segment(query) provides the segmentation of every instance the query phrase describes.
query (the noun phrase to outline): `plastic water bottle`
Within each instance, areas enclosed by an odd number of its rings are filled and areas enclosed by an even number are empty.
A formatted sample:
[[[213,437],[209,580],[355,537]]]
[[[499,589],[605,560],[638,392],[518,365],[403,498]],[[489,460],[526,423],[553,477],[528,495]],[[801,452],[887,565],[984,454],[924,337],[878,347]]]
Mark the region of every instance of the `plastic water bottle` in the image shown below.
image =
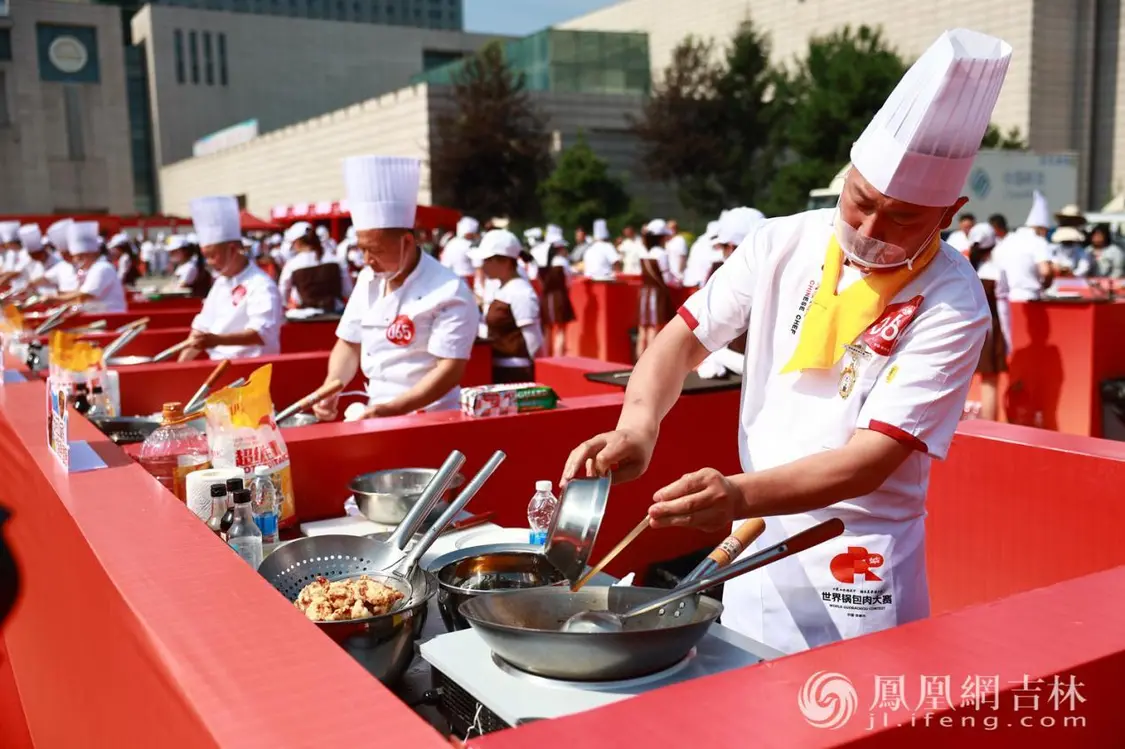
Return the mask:
[[[268,554],[278,542],[278,533],[280,510],[280,504],[278,492],[269,473],[268,467],[263,465],[255,468],[254,477],[250,485],[252,511],[254,520],[261,532],[264,554]]]
[[[234,506],[234,521],[228,532],[227,543],[235,552],[255,570],[261,565],[263,558],[263,551],[262,534],[254,521],[251,509],[250,491],[242,490],[234,492],[233,498]]]
[[[529,539],[530,544],[541,545],[545,544],[547,539],[547,532],[559,502],[552,492],[553,485],[551,481],[537,481],[535,485],[536,492],[528,505],[528,517],[530,530]]]

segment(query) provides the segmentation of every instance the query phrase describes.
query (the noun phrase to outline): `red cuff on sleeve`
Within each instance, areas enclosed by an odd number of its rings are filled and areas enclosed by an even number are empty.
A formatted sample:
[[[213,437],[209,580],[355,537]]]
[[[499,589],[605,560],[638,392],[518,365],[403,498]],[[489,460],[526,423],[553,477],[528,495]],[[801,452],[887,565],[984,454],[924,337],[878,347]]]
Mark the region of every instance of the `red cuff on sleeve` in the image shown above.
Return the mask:
[[[928,453],[928,446],[921,440],[898,427],[879,421],[872,420],[868,427],[870,430],[878,432],[887,436],[897,441],[907,447],[923,453]]]
[[[681,306],[677,313],[687,324],[690,330],[694,331],[698,327],[699,323],[692,313],[685,306]]]

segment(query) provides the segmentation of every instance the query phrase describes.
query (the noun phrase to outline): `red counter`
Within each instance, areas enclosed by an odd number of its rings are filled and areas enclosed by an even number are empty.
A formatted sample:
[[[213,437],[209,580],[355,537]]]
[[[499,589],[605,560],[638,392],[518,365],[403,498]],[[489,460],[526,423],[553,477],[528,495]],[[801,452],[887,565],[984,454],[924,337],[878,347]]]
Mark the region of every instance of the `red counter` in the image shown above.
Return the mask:
[[[201,309],[203,300],[202,298],[186,296],[169,296],[156,299],[141,299],[129,298],[126,305],[130,311],[146,313],[153,311],[182,310],[193,310],[197,312]]]
[[[635,349],[628,332],[638,325],[640,277],[619,275],[616,281],[599,281],[581,277],[572,279],[569,289],[570,297],[578,319],[567,328],[567,348],[569,354],[610,362],[633,363],[635,356]],[[677,307],[693,293],[694,289],[672,289],[673,304]]]
[[[1125,301],[1113,303],[1074,302],[1012,303],[1012,330],[1013,344],[1008,375],[1000,377],[1001,418],[1013,423],[1087,436],[1102,436],[1100,386],[1103,380],[1125,376],[1125,305]],[[979,392],[975,387],[970,400],[979,400]]]

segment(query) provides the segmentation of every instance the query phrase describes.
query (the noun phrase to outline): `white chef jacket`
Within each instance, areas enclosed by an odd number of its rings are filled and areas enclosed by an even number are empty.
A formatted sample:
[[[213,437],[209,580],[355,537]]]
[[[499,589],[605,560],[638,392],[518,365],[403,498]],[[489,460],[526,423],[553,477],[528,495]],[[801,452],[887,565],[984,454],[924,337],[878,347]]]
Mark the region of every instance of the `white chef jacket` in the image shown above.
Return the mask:
[[[216,278],[204,302],[202,310],[192,321],[191,328],[205,333],[224,334],[253,330],[262,338],[263,343],[258,345],[220,345],[207,350],[212,360],[248,358],[279,354],[281,326],[284,322],[283,307],[276,283],[254,263],[250,262],[243,271],[233,277],[222,275]]]
[[[670,268],[669,256],[667,251],[663,247],[657,246],[650,249],[645,249],[640,259],[655,259],[661,272],[664,283],[670,285],[676,283],[676,279]]]
[[[89,313],[112,313],[125,312],[127,308],[123,286],[114,266],[103,257],[99,257],[82,275],[79,291],[95,298],[82,304],[83,311]]]
[[[618,248],[621,256],[623,265],[622,270],[623,274],[637,275],[641,274],[640,261],[646,250],[642,242],[636,239],[629,239],[627,238],[622,240]]]
[[[452,271],[457,277],[468,278],[474,275],[473,264],[469,256],[469,252],[472,248],[471,241],[463,237],[452,237],[441,251],[441,264]]]
[[[286,262],[279,275],[278,284],[279,290],[283,303],[299,307],[301,303],[300,293],[294,288],[292,277],[294,272],[301,269],[315,267],[322,264],[332,264],[339,265],[341,280],[341,295],[346,299],[352,291],[352,281],[345,265],[336,260],[334,252],[331,256],[326,253],[324,260],[317,257],[316,253],[312,251],[302,251],[294,255],[290,260]]]
[[[198,277],[199,269],[197,262],[193,259],[182,263],[177,266],[174,271],[174,276],[182,287],[191,287],[195,282]]]
[[[686,263],[688,255],[688,247],[686,241],[682,235],[676,234],[668,239],[664,246],[668,256],[671,273],[678,281],[682,281],[686,268]]]
[[[495,289],[489,302],[496,301],[507,303],[510,307],[516,325],[520,330],[531,358],[535,357],[542,346],[543,340],[540,313],[540,304],[538,295],[529,281],[518,276]],[[494,364],[501,367],[527,367],[532,363],[530,358],[514,357],[504,357],[492,360]],[[487,315],[488,306],[485,305],[483,318]]]
[[[4,251],[1,263],[0,261],[0,271],[7,272],[15,272],[19,270],[20,256],[22,252],[18,249],[9,249]]]
[[[1009,357],[1013,352],[1011,332],[1010,288],[1006,272],[1003,266],[995,259],[995,248],[992,254],[977,267],[977,275],[982,280],[990,280],[994,282],[994,293],[997,309],[997,315]]]
[[[1009,300],[1019,302],[1040,299],[1042,288],[1038,270],[1039,263],[1050,261],[1050,247],[1045,238],[1041,237],[1031,227],[1022,227],[1007,235],[993,250],[992,259],[1004,269],[1009,286]]]
[[[711,234],[704,234],[692,244],[688,257],[683,278],[683,285],[687,287],[701,286],[706,281],[712,266],[715,262],[721,262],[723,258],[721,251],[715,249],[714,245],[716,237]]]
[[[872,429],[916,449],[876,492],[817,511],[769,518],[766,532],[751,549],[756,552],[828,518],[839,517],[847,528],[843,536],[726,584],[724,624],[787,653],[905,623],[929,615],[924,543],[925,500],[931,457],[944,459],[959,419],[991,320],[983,290],[966,258],[946,244],[921,274],[905,286],[885,312],[857,341],[860,345],[829,370],[779,374],[796,349],[802,318],[821,280],[823,259],[832,230],[833,208],[763,221],[701,289],[679,311],[707,350],[716,351],[747,330],[739,435],[740,459],[744,472],[760,471],[845,445],[857,429]]]
[[[610,243],[606,241],[596,241],[585,250],[583,257],[583,272],[586,277],[597,279],[612,279],[614,275],[614,265],[621,260],[616,248]]]
[[[56,288],[59,293],[64,293],[79,290],[80,282],[77,271],[73,265],[57,256],[50,255],[54,262],[46,267],[43,277]]]
[[[964,231],[958,229],[951,233],[945,242],[954,249],[962,253],[966,252],[970,249],[972,242],[968,236]]]
[[[474,297],[462,279],[427,253],[421,252],[418,264],[399,288],[384,294],[385,282],[376,278],[370,268],[365,268],[360,274],[336,331],[337,338],[361,346],[361,368],[367,379],[368,405],[387,402],[409,390],[441,359],[469,359],[480,319]],[[456,386],[424,410],[433,411],[459,408],[460,388]]]

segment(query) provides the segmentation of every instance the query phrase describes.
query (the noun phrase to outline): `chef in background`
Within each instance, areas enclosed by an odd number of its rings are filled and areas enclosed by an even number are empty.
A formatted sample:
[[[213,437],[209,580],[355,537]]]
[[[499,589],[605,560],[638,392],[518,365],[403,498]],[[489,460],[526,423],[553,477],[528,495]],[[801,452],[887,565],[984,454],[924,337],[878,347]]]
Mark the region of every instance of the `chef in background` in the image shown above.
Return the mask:
[[[643,238],[645,249],[640,260],[641,286],[639,297],[638,326],[636,353],[638,360],[662,329],[672,318],[673,312],[669,287],[673,280],[668,257],[664,244],[671,232],[663,219],[653,219],[644,227]]]
[[[949,245],[963,254],[967,254],[971,243],[969,234],[977,223],[974,214],[968,212],[964,212],[959,216],[958,221],[959,228],[951,233],[946,240]]]
[[[130,236],[122,231],[110,238],[106,245],[111,260],[115,267],[122,284],[126,286],[132,286],[140,276],[140,271],[136,258],[136,253]]]
[[[1033,194],[1032,207],[1023,226],[1006,236],[993,251],[992,259],[1003,268],[1009,284],[1009,297],[1011,302],[1037,301],[1053,279],[1054,272],[1051,262],[1051,248],[1046,238],[1050,223],[1050,214],[1045,196],[1037,190]]]
[[[199,314],[193,319],[187,347],[180,353],[179,361],[190,361],[204,353],[213,360],[250,358],[280,353],[280,330],[284,320],[282,303],[276,283],[260,268],[248,259],[242,247],[238,201],[230,196],[212,196],[192,200],[190,209],[202,256],[216,276]]]
[[[719,220],[709,222],[704,233],[697,238],[690,248],[684,274],[683,283],[685,287],[694,288],[702,285],[709,276],[716,259],[715,247],[720,224],[727,211],[723,211]]]
[[[615,272],[621,268],[621,258],[615,246],[611,243],[606,219],[595,219],[593,226],[593,236],[594,240],[587,248],[583,255],[582,272],[588,278],[600,280],[612,280],[615,276]]]
[[[281,271],[278,284],[283,303],[290,309],[313,308],[328,312],[336,312],[343,309],[344,303],[352,288],[351,278],[346,267],[337,261],[334,247],[330,254],[325,252],[319,233],[308,233],[295,239],[292,245],[293,255]]]
[[[363,251],[367,267],[360,274],[336,332],[338,339],[330,355],[325,381],[351,382],[360,368],[367,379],[368,403],[358,418],[394,416],[417,412],[459,408],[461,382],[475,341],[480,315],[471,291],[461,278],[430,255],[420,251],[413,234],[421,162],[411,158],[357,155],[344,161],[344,174],[348,203],[357,232],[357,246]],[[320,420],[333,420],[337,417],[338,398],[329,398],[313,408]]]
[[[80,283],[77,270],[71,261],[71,257],[68,251],[70,227],[74,222],[69,218],[54,222],[47,228],[47,239],[55,251],[58,262],[48,265],[39,287],[47,293],[64,293],[78,290]]]
[[[533,277],[539,277],[542,293],[542,322],[545,334],[544,356],[566,356],[566,327],[577,318],[569,294],[569,280],[571,273],[567,243],[560,227],[550,224],[543,243],[532,251],[533,267],[537,269]]]
[[[19,275],[23,262],[21,258],[21,247],[18,234],[20,226],[19,222],[13,221],[0,222],[0,288],[2,288]]]
[[[117,313],[127,311],[124,289],[116,269],[102,254],[97,222],[82,221],[70,223],[67,241],[68,249],[81,283],[76,291],[59,293],[59,300],[65,302],[77,302],[86,313]]]
[[[1008,371],[1007,360],[1013,350],[1011,336],[1011,320],[1008,279],[1003,267],[993,256],[997,241],[994,230],[990,225],[981,223],[974,226],[970,233],[969,260],[981,281],[990,312],[992,323],[987,334],[976,371],[980,378],[980,390],[981,404],[980,418],[995,421],[998,416],[999,391],[998,380],[1000,373]]]
[[[476,272],[468,254],[479,237],[479,222],[472,217],[464,216],[458,222],[456,226],[456,236],[450,239],[441,250],[440,255],[441,264],[465,281],[469,288],[473,288]]]
[[[485,234],[478,247],[471,252],[475,261],[479,261],[485,276],[500,283],[484,312],[488,340],[492,348],[492,382],[506,384],[534,381],[535,373],[533,360],[542,348],[544,339],[540,321],[540,308],[538,296],[529,281],[520,274],[518,263],[523,250],[522,245],[515,235],[505,230],[494,230]]]
[[[625,226],[622,231],[622,236],[619,241],[617,247],[622,259],[622,273],[628,275],[639,275],[641,271],[641,260],[645,253],[645,245],[637,238],[635,230],[632,226]]]
[[[664,245],[665,250],[668,255],[670,273],[679,285],[683,285],[683,282],[689,250],[686,240],[680,232],[678,222],[674,219],[670,219],[667,223],[669,235]]]
[[[843,521],[844,535],[725,584],[723,625],[788,654],[925,618],[930,613],[925,558],[926,489],[932,459],[944,459],[958,424],[991,319],[982,288],[968,260],[939,237],[968,200],[961,193],[1001,89],[1013,48],[995,37],[961,28],[946,32],[911,66],[855,143],[838,206],[760,222],[701,290],[691,297],[633,370],[616,430],[590,438],[572,452],[563,471],[563,482],[588,472],[622,482],[641,476],[650,463],[663,419],[678,399],[685,377],[707,354],[748,333],[738,441],[742,472],[727,477],[710,467],[687,475],[655,493],[648,515],[654,527],[687,526],[719,532],[742,518],[765,517],[767,529],[746,553],[755,553],[831,518]]]

